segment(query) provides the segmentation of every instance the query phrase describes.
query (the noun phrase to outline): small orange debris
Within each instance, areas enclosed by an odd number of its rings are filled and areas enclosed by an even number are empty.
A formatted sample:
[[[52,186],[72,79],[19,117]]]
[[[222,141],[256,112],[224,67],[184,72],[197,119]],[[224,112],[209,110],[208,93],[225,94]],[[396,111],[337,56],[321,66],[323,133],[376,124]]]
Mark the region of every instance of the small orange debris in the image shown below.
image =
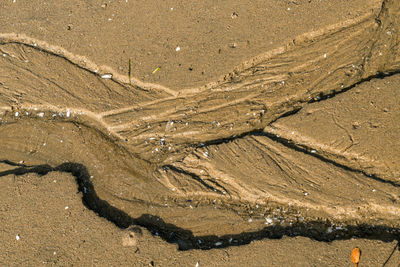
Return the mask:
[[[357,267],[359,262],[361,253],[359,248],[357,247],[353,249],[351,253],[350,257],[355,266],[356,267]]]

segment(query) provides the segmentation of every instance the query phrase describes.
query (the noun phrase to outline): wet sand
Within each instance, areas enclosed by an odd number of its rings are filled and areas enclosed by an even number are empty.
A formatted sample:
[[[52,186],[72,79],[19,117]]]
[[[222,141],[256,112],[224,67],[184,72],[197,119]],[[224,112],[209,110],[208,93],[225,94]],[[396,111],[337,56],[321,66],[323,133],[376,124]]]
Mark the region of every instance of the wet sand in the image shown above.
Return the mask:
[[[173,1],[158,4],[125,1],[34,5],[18,2],[2,3],[0,43],[0,174],[2,186],[1,235],[4,264],[106,265],[163,266],[169,265],[274,266],[338,266],[350,264],[350,250],[357,246],[362,249],[362,266],[397,266],[399,260],[400,172],[397,157],[400,152],[398,95],[400,62],[398,26],[400,5],[392,1],[329,1],[291,1],[269,4],[263,2],[238,4],[206,2],[183,5]]]

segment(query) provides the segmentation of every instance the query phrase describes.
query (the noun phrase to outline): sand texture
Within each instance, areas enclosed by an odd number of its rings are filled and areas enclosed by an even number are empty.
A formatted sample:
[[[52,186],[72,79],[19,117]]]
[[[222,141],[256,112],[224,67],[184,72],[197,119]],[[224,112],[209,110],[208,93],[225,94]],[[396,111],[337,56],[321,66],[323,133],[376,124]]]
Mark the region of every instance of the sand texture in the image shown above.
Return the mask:
[[[43,4],[43,9],[35,15],[22,3],[2,3],[4,28],[0,33],[0,174],[2,185],[13,193],[2,191],[1,201],[5,203],[0,222],[8,234],[30,216],[25,203],[31,203],[50,220],[28,239],[25,247],[14,245],[7,249],[8,264],[18,261],[14,253],[24,253],[28,246],[36,246],[39,259],[27,258],[25,264],[44,263],[67,265],[79,262],[89,265],[155,265],[197,265],[189,258],[196,257],[207,266],[212,264],[212,256],[222,260],[225,251],[228,257],[221,265],[242,265],[252,249],[261,253],[269,247],[274,262],[265,262],[260,254],[251,261],[251,265],[284,266],[347,264],[352,241],[359,240],[367,251],[379,246],[381,257],[365,256],[369,264],[395,264],[399,257],[396,243],[400,235],[400,2],[394,0],[345,2],[292,1],[271,5],[258,2],[253,5],[205,2],[185,5],[170,1],[161,4],[121,1],[79,3],[71,1],[63,11],[58,3]],[[59,232],[62,226],[89,234],[84,225],[94,222],[93,239],[67,237],[56,242],[47,231]],[[114,257],[81,258],[76,251],[82,240],[86,253],[104,254],[104,250],[122,250]],[[281,257],[283,246],[314,248],[316,243],[321,245],[321,252],[298,250],[288,257]],[[343,254],[332,260],[333,254],[314,256],[333,246]],[[55,186],[59,187],[48,205],[38,205]],[[13,221],[13,204],[24,214],[21,220]],[[30,230],[25,225],[14,238],[22,241]],[[48,242],[32,243],[39,234],[46,234]],[[146,11],[155,13],[155,22],[148,22]],[[106,237],[96,237],[106,230],[112,236],[109,244]],[[52,9],[57,18],[45,15]],[[9,22],[10,17],[18,20],[16,26]],[[158,257],[151,253],[152,248],[160,251]],[[64,201],[74,203],[74,211]],[[31,219],[39,224],[43,217]],[[321,13],[321,20],[311,20]]]

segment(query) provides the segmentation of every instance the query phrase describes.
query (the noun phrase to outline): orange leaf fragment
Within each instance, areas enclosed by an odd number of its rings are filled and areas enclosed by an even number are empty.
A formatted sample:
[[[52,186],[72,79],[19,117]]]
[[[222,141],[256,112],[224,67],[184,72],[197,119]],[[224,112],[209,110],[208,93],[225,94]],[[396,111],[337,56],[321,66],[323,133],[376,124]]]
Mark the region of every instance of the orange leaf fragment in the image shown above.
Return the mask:
[[[357,267],[359,262],[361,253],[359,248],[357,247],[353,249],[351,253],[350,257],[355,266],[356,267]]]

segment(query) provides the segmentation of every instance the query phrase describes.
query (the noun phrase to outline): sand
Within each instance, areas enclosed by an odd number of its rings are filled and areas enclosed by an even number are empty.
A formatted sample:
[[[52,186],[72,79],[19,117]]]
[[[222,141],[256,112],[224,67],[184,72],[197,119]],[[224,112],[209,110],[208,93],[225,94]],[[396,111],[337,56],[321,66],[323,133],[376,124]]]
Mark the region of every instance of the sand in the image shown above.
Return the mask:
[[[26,3],[21,1],[1,3],[0,62],[0,160],[2,247],[1,261],[5,265],[51,265],[220,266],[333,266],[349,265],[351,248],[360,247],[362,254],[360,266],[397,266],[400,261],[398,241],[400,236],[399,101],[397,96],[400,83],[399,24],[400,4],[390,1],[285,1],[273,3],[243,1],[236,3],[207,1],[187,4],[171,1],[159,3],[124,1]]]

